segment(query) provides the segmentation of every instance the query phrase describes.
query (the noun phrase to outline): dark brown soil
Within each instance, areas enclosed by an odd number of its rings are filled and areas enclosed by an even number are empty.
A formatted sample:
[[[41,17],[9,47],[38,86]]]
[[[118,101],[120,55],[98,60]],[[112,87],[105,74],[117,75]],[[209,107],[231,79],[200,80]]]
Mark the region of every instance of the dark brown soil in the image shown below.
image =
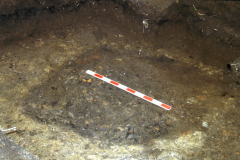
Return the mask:
[[[239,84],[232,77],[230,63],[239,56],[238,21],[238,3],[212,2],[183,2],[173,5],[169,9],[168,14],[160,19],[153,18],[148,20],[149,28],[144,28],[142,16],[135,13],[132,9],[110,1],[95,2],[91,1],[76,5],[66,4],[61,10],[54,8],[40,10],[29,10],[24,16],[15,14],[1,17],[0,82],[1,119],[0,124],[2,128],[17,127],[17,131],[7,135],[16,143],[43,159],[107,159],[116,159],[120,157],[124,159],[172,159],[229,159],[237,159],[239,155],[239,99]],[[84,72],[89,69],[147,95],[173,107],[170,111],[165,110],[92,77]]]

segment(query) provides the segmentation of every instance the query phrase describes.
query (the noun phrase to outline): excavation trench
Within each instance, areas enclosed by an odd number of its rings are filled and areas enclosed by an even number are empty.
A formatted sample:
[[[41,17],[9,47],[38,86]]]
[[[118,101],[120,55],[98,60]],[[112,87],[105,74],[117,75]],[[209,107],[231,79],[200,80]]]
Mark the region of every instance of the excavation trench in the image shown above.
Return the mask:
[[[1,39],[0,82],[1,88],[0,92],[1,128],[17,127],[16,131],[7,134],[7,138],[41,159],[165,159],[197,159],[201,158],[220,159],[224,156],[235,160],[239,153],[239,145],[235,142],[239,141],[239,83],[230,77],[233,71],[229,63],[238,57],[238,43],[230,38],[229,41],[219,41],[212,30],[201,32],[198,27],[189,24],[197,24],[196,16],[189,16],[186,8],[182,9],[181,17],[175,17],[179,10],[169,12],[164,20],[148,19],[143,25],[144,16],[136,14],[133,9],[110,1],[81,3],[78,7],[67,6],[62,10],[46,9],[39,11],[30,11],[25,16],[13,15],[1,18]],[[91,70],[167,104],[173,108],[168,111],[163,109],[91,76],[86,74],[86,70]],[[173,6],[172,10],[180,8]]]

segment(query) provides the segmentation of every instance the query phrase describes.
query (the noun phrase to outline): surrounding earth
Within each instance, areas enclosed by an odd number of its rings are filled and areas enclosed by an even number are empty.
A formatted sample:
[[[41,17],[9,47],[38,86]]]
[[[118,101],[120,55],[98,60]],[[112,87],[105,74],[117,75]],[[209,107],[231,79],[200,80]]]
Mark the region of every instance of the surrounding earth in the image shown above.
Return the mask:
[[[0,123],[1,129],[5,135],[1,134],[0,153],[4,153],[0,158],[7,159],[15,153],[11,150],[16,149],[17,159],[139,159],[202,159],[206,160],[215,159],[238,159],[240,147],[238,143],[240,139],[239,107],[240,103],[239,96],[239,69],[240,65],[239,52],[239,12],[240,4],[236,2],[215,2],[161,1],[166,3],[153,2],[143,1],[84,1],[72,3],[64,2],[60,9],[53,3],[51,7],[35,8],[20,10],[9,13],[1,13],[0,26],[0,69]],[[167,104],[173,107],[168,111],[136,97],[87,74],[85,70],[91,70]],[[16,130],[4,131],[15,126]]]

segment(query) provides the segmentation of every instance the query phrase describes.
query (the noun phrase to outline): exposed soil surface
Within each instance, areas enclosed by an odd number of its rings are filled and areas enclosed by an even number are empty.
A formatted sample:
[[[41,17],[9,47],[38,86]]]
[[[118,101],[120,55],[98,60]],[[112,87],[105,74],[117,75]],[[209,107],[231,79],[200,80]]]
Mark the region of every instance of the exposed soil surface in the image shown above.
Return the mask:
[[[15,15],[1,17],[0,80],[1,89],[0,94],[0,124],[2,129],[17,127],[16,131],[7,134],[7,137],[41,159],[209,159],[237,159],[240,153],[239,138],[240,127],[239,118],[239,83],[231,63],[239,56],[238,32],[233,29],[239,27],[239,23],[227,20],[219,14],[227,9],[217,3],[215,13],[218,19],[212,19],[210,9],[203,4],[186,4],[187,3],[172,5],[172,11],[161,20],[149,19],[143,25],[143,17],[137,14],[131,9],[110,1],[85,2],[76,7],[67,6],[62,10],[46,9],[23,16]],[[173,107],[168,111],[136,97],[87,74],[85,70],[91,70],[167,104]]]

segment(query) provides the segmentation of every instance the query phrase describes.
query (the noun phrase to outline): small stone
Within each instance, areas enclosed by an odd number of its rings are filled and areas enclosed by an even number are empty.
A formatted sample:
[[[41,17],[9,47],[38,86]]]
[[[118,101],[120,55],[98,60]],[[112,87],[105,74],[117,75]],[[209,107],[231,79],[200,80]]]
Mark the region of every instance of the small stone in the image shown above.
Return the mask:
[[[159,131],[160,129],[158,125],[155,125],[154,128],[156,131]]]
[[[50,72],[49,68],[45,68],[44,71],[48,73]]]
[[[90,104],[93,100],[93,97],[88,94],[86,94],[86,99]]]
[[[118,61],[122,61],[122,58],[117,58],[116,60]]]
[[[87,93],[87,89],[83,89],[85,90],[82,91],[84,94]]]
[[[100,130],[105,130],[110,128],[110,125],[102,125],[101,127],[100,125]]]
[[[208,128],[208,123],[207,122],[203,122],[202,125],[204,127]]]
[[[118,130],[123,131],[124,129],[122,127],[118,127]]]

